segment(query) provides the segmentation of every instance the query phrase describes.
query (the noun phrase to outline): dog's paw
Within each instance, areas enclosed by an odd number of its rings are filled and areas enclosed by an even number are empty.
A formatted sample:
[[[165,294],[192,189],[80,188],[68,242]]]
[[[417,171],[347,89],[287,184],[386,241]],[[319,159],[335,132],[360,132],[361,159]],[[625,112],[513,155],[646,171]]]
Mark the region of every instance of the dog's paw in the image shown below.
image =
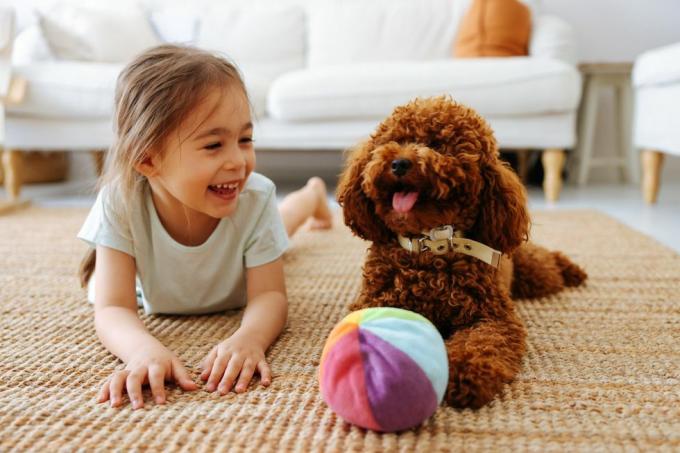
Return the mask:
[[[450,382],[445,397],[448,405],[459,409],[468,408],[477,409],[484,406],[493,400],[496,392],[489,388],[486,388],[478,383],[469,380],[465,378],[461,378],[458,382]]]

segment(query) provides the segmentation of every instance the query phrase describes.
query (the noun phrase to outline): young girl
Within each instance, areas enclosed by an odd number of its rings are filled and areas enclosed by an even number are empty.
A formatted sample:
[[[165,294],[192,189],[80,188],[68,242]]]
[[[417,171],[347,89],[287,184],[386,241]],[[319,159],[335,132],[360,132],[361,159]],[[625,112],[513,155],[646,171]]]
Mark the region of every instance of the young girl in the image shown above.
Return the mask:
[[[105,347],[124,362],[125,369],[114,372],[101,388],[97,401],[120,405],[126,390],[134,409],[143,407],[142,386],[148,383],[156,403],[165,403],[164,381],[172,379],[185,391],[197,388],[179,358],[148,332],[138,316],[138,303],[148,313],[194,314],[215,312],[246,305],[241,325],[232,336],[213,347],[200,365],[207,390],[244,392],[256,371],[260,374],[262,385],[269,385],[272,376],[264,354],[283,328],[287,315],[287,300],[281,256],[288,245],[288,238],[308,219],[313,228],[330,228],[331,216],[326,199],[326,190],[320,178],[312,178],[305,187],[289,195],[277,209],[274,183],[254,171],[253,128],[245,86],[234,66],[218,56],[194,48],[165,45],[145,52],[123,70],[116,88],[115,141],[109,152],[97,199],[78,236],[94,248],[84,258],[80,273],[83,285],[88,284],[88,297],[94,304],[96,332]]]

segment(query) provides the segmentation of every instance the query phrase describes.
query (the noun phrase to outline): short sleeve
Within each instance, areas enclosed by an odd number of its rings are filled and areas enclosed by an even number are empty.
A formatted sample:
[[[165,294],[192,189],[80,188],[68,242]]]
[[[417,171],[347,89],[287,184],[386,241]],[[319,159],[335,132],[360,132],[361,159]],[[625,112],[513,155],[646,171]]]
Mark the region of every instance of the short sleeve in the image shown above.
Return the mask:
[[[122,223],[112,211],[107,196],[107,192],[106,188],[102,188],[99,193],[94,204],[89,213],[77,236],[80,239],[84,241],[94,248],[98,245],[107,247],[121,251],[134,257],[134,248],[130,234],[125,233],[130,229],[125,227]]]
[[[273,188],[269,193],[264,207],[254,228],[245,245],[245,266],[248,268],[256,267],[273,261],[280,257],[288,247],[289,243],[288,236],[277,206],[275,189]]]

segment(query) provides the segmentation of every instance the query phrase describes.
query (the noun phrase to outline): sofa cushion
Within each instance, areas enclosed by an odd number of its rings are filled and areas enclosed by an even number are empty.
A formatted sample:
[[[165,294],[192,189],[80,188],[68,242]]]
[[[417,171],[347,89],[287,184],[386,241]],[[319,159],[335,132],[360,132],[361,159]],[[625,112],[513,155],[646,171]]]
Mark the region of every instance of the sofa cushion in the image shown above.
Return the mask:
[[[318,0],[309,6],[308,57],[308,66],[312,68],[358,62],[402,60],[430,60],[448,57],[459,20],[466,8],[469,0],[370,0]]]
[[[505,56],[519,56],[528,54],[528,47],[531,30],[531,16],[529,7],[518,0],[474,0],[468,11],[461,22],[454,44],[454,56],[459,57]]]
[[[49,10],[39,13],[40,25],[53,53],[60,59],[105,62],[126,62],[145,49],[161,43],[148,20],[144,11],[140,8],[117,8],[87,7],[65,3],[57,3]]]
[[[45,38],[41,28],[36,24],[26,28],[16,35],[12,52],[12,65],[21,65],[28,64],[35,61],[53,61],[55,58]]]
[[[215,7],[202,16],[197,41],[199,47],[221,52],[234,61],[245,73],[254,72],[272,78],[285,72],[303,67],[305,59],[304,51],[305,14],[303,9],[295,6],[249,7],[235,7]]]
[[[55,61],[53,62],[39,62],[17,66],[13,69],[14,73],[26,79],[28,83],[28,89],[22,104],[7,106],[10,115],[42,118],[102,119],[111,117],[113,109],[115,85],[119,72],[123,69],[123,64],[115,63],[94,63]],[[252,72],[245,80],[250,99],[255,115],[263,115],[266,101],[265,97],[272,79]]]
[[[195,44],[199,30],[200,18],[199,12],[189,7],[171,6],[149,12],[149,19],[154,29],[161,40],[168,43]]]
[[[560,61],[523,57],[503,58],[490,58],[407,62],[362,63],[297,71],[282,76],[272,84],[268,98],[268,111],[273,117],[284,120],[339,119],[354,118],[381,118],[389,114],[394,107],[416,97],[450,94],[455,100],[470,105],[484,115],[500,116],[572,111],[577,107],[580,95],[580,75],[574,67]]]

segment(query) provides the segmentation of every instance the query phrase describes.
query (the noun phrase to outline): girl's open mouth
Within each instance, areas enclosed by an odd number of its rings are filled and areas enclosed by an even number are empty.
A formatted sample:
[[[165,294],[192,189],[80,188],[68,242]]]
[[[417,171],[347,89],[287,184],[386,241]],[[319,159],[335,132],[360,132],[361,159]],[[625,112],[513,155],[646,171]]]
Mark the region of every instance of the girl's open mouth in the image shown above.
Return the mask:
[[[217,196],[225,200],[229,200],[234,199],[237,194],[239,190],[239,185],[238,181],[233,183],[212,185],[208,186],[208,190]]]

